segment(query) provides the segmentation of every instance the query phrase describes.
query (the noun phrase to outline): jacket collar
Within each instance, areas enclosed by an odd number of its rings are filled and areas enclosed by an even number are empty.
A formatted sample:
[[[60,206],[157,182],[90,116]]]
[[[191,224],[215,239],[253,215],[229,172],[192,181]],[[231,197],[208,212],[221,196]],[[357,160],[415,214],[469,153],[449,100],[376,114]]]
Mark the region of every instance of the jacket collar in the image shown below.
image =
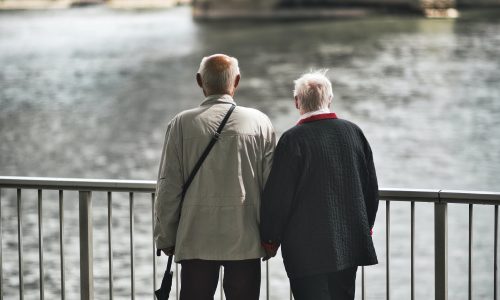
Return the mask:
[[[218,103],[225,103],[236,104],[232,97],[230,95],[226,94],[219,94],[215,95],[210,95],[206,97],[204,101],[199,105],[201,106],[208,105],[212,105]]]
[[[307,112],[300,116],[299,122],[300,120],[301,119],[305,119],[315,115],[323,114],[327,113],[331,113],[330,109],[327,106],[326,108],[322,108],[318,110]]]
[[[323,113],[325,114],[320,114],[314,115],[310,117],[306,118],[300,120],[297,124],[298,125],[305,123],[321,120],[328,119],[336,119],[338,118],[336,114],[334,113]]]

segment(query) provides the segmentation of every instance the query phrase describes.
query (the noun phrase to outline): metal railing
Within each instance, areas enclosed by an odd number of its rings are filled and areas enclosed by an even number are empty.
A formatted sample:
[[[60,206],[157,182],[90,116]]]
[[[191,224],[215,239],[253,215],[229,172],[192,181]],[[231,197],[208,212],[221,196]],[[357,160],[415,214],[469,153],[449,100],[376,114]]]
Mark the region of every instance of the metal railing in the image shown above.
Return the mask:
[[[93,277],[93,237],[92,192],[107,192],[107,215],[109,274],[109,298],[113,300],[113,280],[112,205],[112,192],[129,192],[130,247],[131,299],[135,299],[134,232],[134,194],[139,193],[151,194],[151,207],[154,208],[156,181],[111,180],[17,177],[0,177],[0,205],[1,203],[2,189],[15,189],[17,193],[17,228],[19,271],[19,299],[24,298],[23,244],[23,229],[22,191],[26,189],[38,190],[38,227],[40,299],[44,299],[44,269],[43,220],[42,215],[44,190],[59,190],[59,222],[61,289],[61,298],[66,300],[65,285],[65,252],[63,240],[64,234],[64,191],[78,191],[79,196],[80,258],[80,273],[81,299],[87,300],[94,298]],[[420,202],[434,203],[435,300],[444,300],[448,298],[448,218],[447,211],[448,203],[469,204],[468,293],[468,299],[472,298],[472,236],[473,211],[474,205],[490,205],[494,207],[494,263],[493,267],[494,277],[493,283],[494,299],[497,299],[498,208],[500,202],[500,192],[481,192],[438,190],[380,189],[380,198],[386,203],[386,299],[391,299],[390,270],[390,239],[391,201],[408,202],[411,210],[410,230],[411,234],[410,272],[411,284],[411,299],[415,299],[415,203]],[[2,251],[2,222],[0,222],[0,291],[4,290]],[[155,248],[152,242],[153,264],[153,288],[157,289]],[[366,300],[365,283],[365,269],[361,268],[361,298]],[[266,299],[270,298],[269,263],[266,264]],[[177,269],[176,265],[176,294],[177,300],[179,295]],[[3,292],[0,292],[0,300],[3,300]],[[223,299],[222,288],[220,298]],[[155,215],[152,211],[152,221]],[[221,271],[221,281],[224,276]]]

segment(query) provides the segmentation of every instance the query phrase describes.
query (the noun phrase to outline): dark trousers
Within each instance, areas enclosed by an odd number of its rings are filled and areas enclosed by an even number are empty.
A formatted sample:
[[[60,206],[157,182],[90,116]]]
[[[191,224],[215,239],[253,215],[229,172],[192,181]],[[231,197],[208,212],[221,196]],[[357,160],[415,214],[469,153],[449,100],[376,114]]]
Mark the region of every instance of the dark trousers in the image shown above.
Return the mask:
[[[182,270],[181,271],[181,283],[180,300],[213,300],[218,283],[220,266],[224,267],[223,287],[227,300],[258,300],[260,292],[261,266],[259,258],[250,260],[228,261],[190,260],[181,261]]]
[[[296,300],[353,300],[355,296],[355,284],[357,267],[354,267],[340,271],[298,278],[290,279],[290,282],[293,295]]]

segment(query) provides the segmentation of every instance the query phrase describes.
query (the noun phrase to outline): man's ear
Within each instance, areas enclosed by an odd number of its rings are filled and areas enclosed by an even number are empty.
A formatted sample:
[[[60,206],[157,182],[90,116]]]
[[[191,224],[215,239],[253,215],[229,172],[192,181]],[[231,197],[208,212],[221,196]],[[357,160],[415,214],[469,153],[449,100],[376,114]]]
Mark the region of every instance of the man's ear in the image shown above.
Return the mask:
[[[234,86],[235,90],[236,89],[239,83],[241,77],[240,74],[238,74],[235,79]]]
[[[294,96],[295,101],[295,105],[296,109],[299,109],[299,101],[298,96]]]
[[[196,74],[196,79],[197,83],[201,89],[202,87],[203,89],[201,74],[199,73]]]

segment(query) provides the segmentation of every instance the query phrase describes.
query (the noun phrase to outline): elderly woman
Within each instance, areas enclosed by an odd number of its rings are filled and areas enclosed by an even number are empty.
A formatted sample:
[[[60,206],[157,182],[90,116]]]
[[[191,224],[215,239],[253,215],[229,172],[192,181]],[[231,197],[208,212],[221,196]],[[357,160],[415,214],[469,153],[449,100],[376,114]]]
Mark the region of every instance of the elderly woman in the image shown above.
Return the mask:
[[[263,195],[261,207],[261,237],[268,256],[274,256],[279,246],[282,245],[282,255],[295,299],[300,300],[354,299],[356,274],[358,266],[377,264],[377,259],[371,235],[378,207],[378,185],[370,146],[360,128],[351,122],[339,118],[329,110],[333,97],[331,83],[322,72],[312,72],[304,75],[295,81],[295,105],[301,116],[299,123],[284,133],[279,141],[274,156],[273,165]]]

